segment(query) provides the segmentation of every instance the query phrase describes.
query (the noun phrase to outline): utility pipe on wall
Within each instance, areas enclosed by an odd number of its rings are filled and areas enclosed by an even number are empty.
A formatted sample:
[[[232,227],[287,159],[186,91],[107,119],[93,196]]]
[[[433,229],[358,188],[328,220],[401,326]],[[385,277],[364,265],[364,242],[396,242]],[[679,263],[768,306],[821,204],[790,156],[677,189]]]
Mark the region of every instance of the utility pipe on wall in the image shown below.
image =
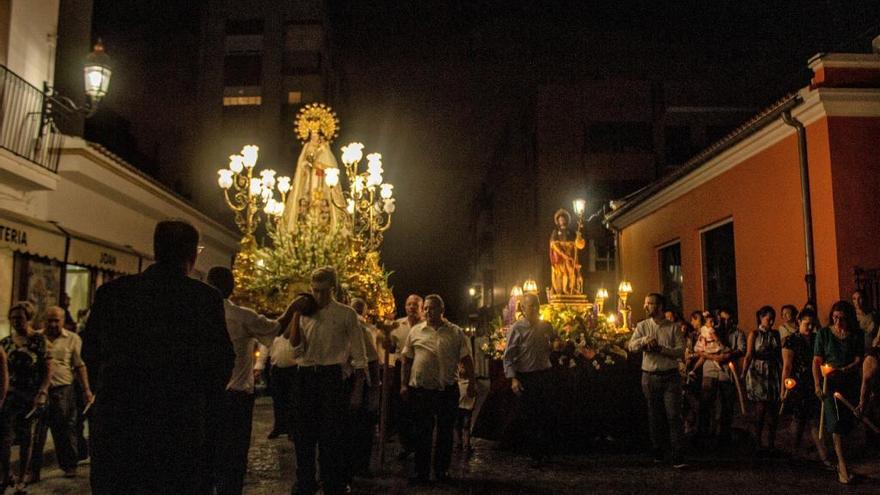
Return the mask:
[[[802,122],[792,116],[790,110],[785,110],[782,115],[782,120],[786,124],[796,129],[798,141],[798,151],[800,174],[802,205],[802,214],[804,226],[805,258],[806,267],[805,278],[807,293],[807,300],[817,305],[815,269],[812,214],[807,149],[806,130]]]

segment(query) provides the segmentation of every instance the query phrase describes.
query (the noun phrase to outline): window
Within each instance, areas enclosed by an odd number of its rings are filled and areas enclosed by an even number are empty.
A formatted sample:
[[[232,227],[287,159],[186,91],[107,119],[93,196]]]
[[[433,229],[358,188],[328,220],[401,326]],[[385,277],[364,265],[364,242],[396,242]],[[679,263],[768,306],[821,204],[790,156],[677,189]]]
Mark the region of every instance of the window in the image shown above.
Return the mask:
[[[322,50],[324,38],[324,31],[323,26],[319,23],[308,23],[304,24],[288,24],[285,29],[285,44],[284,48],[286,52],[295,51],[312,51],[317,52]]]
[[[261,86],[262,59],[260,54],[239,54],[237,55],[227,55],[224,60],[224,85],[228,87],[233,86]]]
[[[70,299],[69,311],[76,322],[79,322],[81,314],[90,307],[92,292],[92,271],[88,268],[80,265],[66,264],[65,291]]]
[[[315,74],[320,72],[321,66],[321,53],[316,51],[293,51],[291,52],[286,52],[283,57],[282,70],[284,75],[292,75]]]
[[[262,19],[250,19],[242,20],[230,19],[226,21],[226,27],[225,31],[227,35],[237,36],[242,35],[253,35],[262,34],[264,29],[264,23]]]
[[[261,96],[223,96],[223,106],[240,106],[261,105]]]
[[[679,241],[658,249],[658,254],[660,266],[660,279],[662,287],[662,293],[666,299],[666,308],[675,311],[681,312],[683,308],[683,279],[681,253],[681,246]]]
[[[649,152],[653,150],[653,131],[651,123],[647,122],[593,122],[586,125],[584,140],[584,151],[590,153],[616,153]]]
[[[705,308],[714,310],[727,305],[736,313],[737,308],[736,291],[736,272],[733,222],[729,222],[702,232],[702,240],[704,295]]]
[[[302,92],[300,91],[289,91],[288,94],[287,103],[290,104],[298,104],[302,102]]]

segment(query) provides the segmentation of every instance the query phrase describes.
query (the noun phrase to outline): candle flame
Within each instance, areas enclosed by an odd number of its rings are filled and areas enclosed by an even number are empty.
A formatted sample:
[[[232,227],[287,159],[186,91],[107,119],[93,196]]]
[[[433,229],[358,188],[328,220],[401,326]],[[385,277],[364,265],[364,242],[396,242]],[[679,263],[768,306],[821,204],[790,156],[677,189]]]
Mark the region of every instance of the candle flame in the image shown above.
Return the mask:
[[[797,384],[796,380],[795,380],[791,378],[788,378],[784,380],[784,385],[787,390],[790,390],[794,389]]]
[[[843,397],[841,393],[839,392],[834,392],[833,397],[838,400],[843,400]]]
[[[827,375],[831,373],[834,369],[831,365],[827,364],[824,364],[820,366],[821,374],[822,372],[823,377],[827,377]]]

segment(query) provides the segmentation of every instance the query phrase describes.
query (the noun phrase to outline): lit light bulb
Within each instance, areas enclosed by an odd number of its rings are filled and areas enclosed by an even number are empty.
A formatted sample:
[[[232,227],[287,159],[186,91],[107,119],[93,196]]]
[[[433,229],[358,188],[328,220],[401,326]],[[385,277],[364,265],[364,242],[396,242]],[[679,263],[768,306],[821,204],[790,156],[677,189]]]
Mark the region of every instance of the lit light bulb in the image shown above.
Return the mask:
[[[341,148],[342,152],[342,160],[344,164],[348,165],[359,162],[363,158],[363,153],[362,151],[364,147],[363,143],[353,142]]]
[[[264,212],[268,215],[274,215],[275,207],[275,202],[276,202],[273,198],[269,198],[264,207]]]
[[[616,321],[616,316],[613,314],[609,314],[607,317],[607,321],[612,324],[614,324]]]
[[[253,168],[256,164],[258,159],[259,147],[255,145],[247,145],[242,148],[241,154],[243,158],[243,163],[244,167],[249,168]]]
[[[229,163],[229,169],[233,172],[237,174],[241,172],[243,168],[243,157],[240,155],[231,155],[229,158],[230,162]]]
[[[396,209],[395,200],[394,198],[384,199],[383,209],[385,213],[390,214],[394,213]]]
[[[603,288],[599,288],[597,292],[596,297],[598,299],[607,299],[609,296],[607,289]]]
[[[274,200],[273,196],[273,192],[272,189],[268,188],[263,185],[260,193],[261,199],[263,203],[267,203],[271,200]]]
[[[351,215],[355,214],[354,213],[355,208],[355,204],[354,200],[350,199],[347,200],[347,204],[346,211]]]
[[[510,292],[511,297],[521,297],[523,294],[523,289],[519,285],[515,285],[511,290],[511,294]]]
[[[275,180],[276,171],[271,169],[267,169],[260,172],[263,184],[265,187],[270,189],[275,186],[276,178]]]
[[[336,187],[339,183],[339,179],[340,169],[335,167],[324,170],[325,174],[325,182],[328,187]]]
[[[584,214],[586,205],[586,201],[583,199],[577,199],[573,201],[573,209],[576,216],[580,217]]]
[[[632,286],[630,282],[626,281],[622,281],[619,285],[619,292],[628,294],[633,292]]]
[[[381,185],[380,196],[384,199],[390,199],[393,194],[393,185],[389,183],[385,183]]]
[[[254,196],[260,195],[262,191],[262,183],[261,179],[257,178],[250,178],[249,190],[250,194]]]
[[[374,187],[380,185],[383,181],[383,177],[381,173],[369,173],[367,179],[367,187]]]
[[[282,176],[277,178],[277,187],[280,193],[285,194],[290,191],[291,187],[290,180],[291,182],[291,178],[286,176]]]
[[[379,153],[372,153],[367,156],[368,164],[367,168],[369,173],[374,174],[372,173],[380,174],[383,172],[382,163],[382,155]]]
[[[233,184],[232,170],[226,169],[218,170],[218,182],[219,186],[223,189],[229,189]]]
[[[365,186],[364,178],[362,176],[358,176],[355,178],[354,185],[354,190],[356,194],[359,194],[364,190]]]

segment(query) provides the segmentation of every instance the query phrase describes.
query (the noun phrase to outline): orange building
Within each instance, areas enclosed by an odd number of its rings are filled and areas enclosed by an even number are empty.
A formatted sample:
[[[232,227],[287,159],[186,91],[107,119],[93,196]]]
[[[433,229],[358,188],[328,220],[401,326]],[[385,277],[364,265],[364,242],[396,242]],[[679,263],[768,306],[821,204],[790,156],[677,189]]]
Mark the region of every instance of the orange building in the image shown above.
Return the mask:
[[[855,268],[872,269],[880,268],[880,54],[827,54],[814,57],[809,63],[814,75],[810,86],[791,94],[685,164],[673,174],[630,196],[605,219],[618,235],[619,276],[632,281],[636,320],[645,294],[656,291],[666,294],[672,305],[685,312],[696,309],[734,306],[744,327],[752,326],[754,312],[763,305],[803,304],[808,299],[806,231],[813,233],[815,292],[820,312],[826,312],[834,301],[847,298],[856,287]],[[808,185],[803,183],[800,144],[805,144]],[[803,187],[808,191],[812,228],[804,207]],[[805,127],[805,143],[801,142],[794,126],[799,122]]]

